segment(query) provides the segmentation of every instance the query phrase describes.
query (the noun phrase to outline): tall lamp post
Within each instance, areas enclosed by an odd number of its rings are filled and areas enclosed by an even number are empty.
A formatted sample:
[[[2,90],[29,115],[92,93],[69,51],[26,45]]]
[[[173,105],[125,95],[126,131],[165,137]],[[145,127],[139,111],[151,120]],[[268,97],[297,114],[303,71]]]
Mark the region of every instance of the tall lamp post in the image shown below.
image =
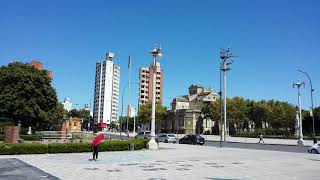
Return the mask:
[[[302,83],[298,80],[297,82],[293,84],[293,89],[296,86],[298,89],[298,98],[299,114],[299,139],[297,143],[299,144],[297,145],[303,146],[304,144],[302,130],[302,117],[301,102],[300,89],[302,85],[306,85],[305,84],[303,81]]]
[[[131,73],[131,56],[129,56],[128,63],[128,109],[127,116],[129,116],[130,112],[129,112],[131,109],[130,94],[130,89],[131,91],[130,87],[130,83],[131,77],[130,79]],[[129,118],[131,117],[127,118],[127,134],[129,138]]]
[[[304,74],[308,77],[310,85],[311,97],[311,107],[310,116],[312,116],[313,125],[312,126],[313,130],[312,128],[312,134],[314,142],[314,143],[318,143],[317,142],[315,135],[315,127],[314,122],[313,107],[314,109],[313,100],[313,94],[314,88],[313,90],[311,79],[309,75],[305,72],[300,70],[296,70]]]
[[[128,85],[129,84],[126,84],[123,89],[122,94],[122,100],[121,104],[122,102],[121,109],[121,113],[120,128],[120,138],[122,141],[122,128],[123,114],[123,106],[124,92],[126,88]]]
[[[224,146],[222,145],[223,137],[223,133],[222,135],[223,130],[222,115],[223,110],[222,109],[222,84],[221,75],[222,73],[221,72],[223,71],[219,70],[220,74],[219,72],[220,76],[220,89],[219,94],[220,98],[219,96],[220,100],[220,117],[219,126],[220,142],[220,147]],[[220,69],[222,68],[222,64],[220,64]]]
[[[226,119],[227,114],[226,109],[226,89],[227,73],[230,69],[228,66],[232,64],[233,62],[232,58],[237,56],[233,56],[231,52],[230,53],[230,48],[225,49],[221,48],[223,49],[220,49],[220,56],[221,60],[222,60],[220,69],[223,73],[224,77],[224,89],[223,87],[224,93],[223,91],[224,99],[224,124],[222,132],[224,139],[225,142],[226,140],[226,136],[228,131],[227,130],[227,124]],[[221,82],[220,85],[221,86]],[[221,89],[221,87],[219,88]]]
[[[124,93],[128,85],[133,84],[138,84],[138,82],[129,82],[131,83],[127,82],[129,83],[125,84],[124,88],[123,86],[121,101],[122,101],[121,104],[121,117],[123,118],[123,112],[124,98]],[[123,119],[120,121],[120,139],[122,139],[122,121]]]
[[[158,150],[158,145],[156,141],[155,140],[155,121],[156,97],[156,73],[157,69],[156,64],[156,58],[162,56],[161,49],[162,48],[158,48],[154,47],[154,49],[148,52],[152,54],[153,58],[153,69],[152,94],[152,106],[151,123],[151,135],[150,140],[148,143],[148,149],[153,150]]]

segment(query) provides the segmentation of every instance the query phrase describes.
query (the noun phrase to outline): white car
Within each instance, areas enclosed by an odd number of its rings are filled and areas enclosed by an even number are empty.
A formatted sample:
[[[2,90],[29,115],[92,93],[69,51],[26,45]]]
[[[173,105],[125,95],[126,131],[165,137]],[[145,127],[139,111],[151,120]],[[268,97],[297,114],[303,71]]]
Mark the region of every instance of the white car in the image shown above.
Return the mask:
[[[314,145],[308,148],[308,152],[314,154],[319,154],[320,152],[320,144],[314,144]]]
[[[176,141],[176,138],[174,134],[159,134],[158,137],[159,142],[170,143],[176,143],[177,139]]]

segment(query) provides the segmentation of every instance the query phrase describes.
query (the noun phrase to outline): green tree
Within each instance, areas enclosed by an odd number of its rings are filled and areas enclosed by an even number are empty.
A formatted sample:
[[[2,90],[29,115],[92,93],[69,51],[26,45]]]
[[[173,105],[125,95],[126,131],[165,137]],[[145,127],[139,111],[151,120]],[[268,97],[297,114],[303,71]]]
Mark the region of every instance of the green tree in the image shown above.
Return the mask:
[[[71,118],[76,118],[76,117],[80,118],[79,113],[80,112],[76,109],[73,109],[68,112],[68,117],[66,118],[73,117]]]
[[[139,107],[139,117],[138,117],[141,123],[150,123],[151,121],[151,113],[152,107],[150,103],[146,104],[144,104]],[[156,104],[156,115],[155,113],[156,119],[156,123],[158,123],[166,119],[167,117],[167,108],[163,106],[160,104]]]
[[[211,102],[205,102],[203,108],[201,110],[202,114],[206,117],[208,117],[214,121],[215,121],[219,122],[220,120],[220,102],[218,99],[217,101]]]
[[[43,125],[47,126],[48,127],[44,129],[46,129],[60,131],[61,129],[61,125],[63,121],[64,115],[66,112],[66,111],[63,106],[63,104],[59,102],[56,107],[57,108],[52,109],[50,112],[51,115],[44,121]]]
[[[52,115],[52,111],[57,107],[57,96],[55,90],[51,85],[51,79],[47,76],[47,72],[44,70],[39,70],[35,69],[32,65],[27,63],[15,62],[16,63],[11,63],[6,66],[2,66],[0,69],[0,116],[1,116],[9,121],[14,122],[16,125],[20,122],[22,126],[26,127],[31,126],[42,124],[48,121]]]
[[[247,107],[246,102],[243,98],[239,97],[235,97],[231,99],[227,99],[227,116],[229,123],[235,124],[239,126],[241,124],[243,124],[247,117],[246,118]]]

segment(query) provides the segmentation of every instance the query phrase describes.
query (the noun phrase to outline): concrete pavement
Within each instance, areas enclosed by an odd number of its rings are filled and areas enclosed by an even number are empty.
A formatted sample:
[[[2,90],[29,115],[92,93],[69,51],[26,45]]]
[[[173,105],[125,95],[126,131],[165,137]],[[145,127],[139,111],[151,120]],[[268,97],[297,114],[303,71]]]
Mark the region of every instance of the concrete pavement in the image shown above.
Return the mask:
[[[135,179],[149,180],[154,179],[176,180],[195,179],[283,179],[319,179],[320,175],[320,155],[304,153],[295,153],[271,151],[241,149],[229,148],[220,148],[209,146],[201,146],[174,144],[168,144],[160,143],[160,149],[156,151],[147,150],[119,152],[99,152],[99,161],[89,161],[92,153],[58,154],[26,155],[12,156],[1,156],[0,158],[17,158],[25,162],[57,177],[61,179],[75,179],[79,180],[84,179],[126,179],[130,180]]]

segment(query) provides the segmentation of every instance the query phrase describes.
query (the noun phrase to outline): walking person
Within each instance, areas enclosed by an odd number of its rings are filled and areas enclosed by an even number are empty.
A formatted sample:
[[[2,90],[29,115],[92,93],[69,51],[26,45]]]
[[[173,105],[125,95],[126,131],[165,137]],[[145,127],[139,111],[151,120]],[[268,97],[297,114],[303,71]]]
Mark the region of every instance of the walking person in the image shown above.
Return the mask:
[[[263,136],[264,135],[260,134],[259,139],[259,143],[262,141],[264,144]]]

